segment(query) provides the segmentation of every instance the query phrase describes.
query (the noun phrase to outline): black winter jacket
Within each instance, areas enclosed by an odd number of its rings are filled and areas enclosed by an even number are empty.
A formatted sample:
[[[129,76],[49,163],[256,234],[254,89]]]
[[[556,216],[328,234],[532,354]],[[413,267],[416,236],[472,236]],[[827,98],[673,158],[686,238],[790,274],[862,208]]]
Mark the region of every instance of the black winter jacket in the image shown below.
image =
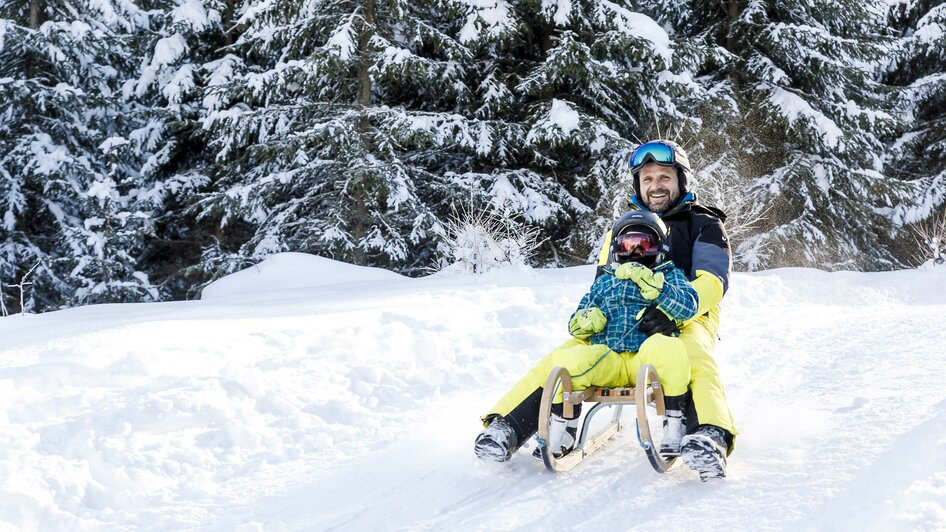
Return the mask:
[[[698,204],[694,192],[688,192],[675,206],[660,215],[669,230],[671,243],[670,260],[686,274],[689,281],[695,279],[697,270],[706,271],[720,278],[725,293],[728,289],[732,266],[730,243],[723,224],[726,217],[722,210]],[[609,234],[605,241],[599,260],[598,269],[596,277],[603,273],[602,269],[611,253],[610,246],[611,239]],[[630,210],[647,210],[646,206],[635,195],[630,198]]]

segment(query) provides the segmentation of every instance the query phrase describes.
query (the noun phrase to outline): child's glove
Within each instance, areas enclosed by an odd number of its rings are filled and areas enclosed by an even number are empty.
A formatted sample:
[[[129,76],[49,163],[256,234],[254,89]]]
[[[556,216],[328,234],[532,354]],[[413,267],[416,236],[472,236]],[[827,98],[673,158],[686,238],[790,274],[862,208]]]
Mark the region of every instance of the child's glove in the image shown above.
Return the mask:
[[[586,339],[603,330],[608,320],[598,307],[592,307],[577,310],[569,322],[569,331],[572,336],[581,339]]]
[[[655,273],[645,266],[632,262],[621,264],[615,271],[615,275],[618,279],[625,280],[631,280],[640,287],[642,296],[648,300],[653,300],[657,298],[661,292],[664,285],[664,276],[662,272]]]

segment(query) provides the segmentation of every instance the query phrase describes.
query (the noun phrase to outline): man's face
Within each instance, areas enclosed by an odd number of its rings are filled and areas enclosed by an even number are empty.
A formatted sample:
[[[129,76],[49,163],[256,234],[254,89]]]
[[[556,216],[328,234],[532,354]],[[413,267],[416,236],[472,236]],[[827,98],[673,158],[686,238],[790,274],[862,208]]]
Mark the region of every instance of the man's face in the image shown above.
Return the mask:
[[[680,196],[679,185],[676,168],[671,166],[664,166],[654,163],[648,163],[639,171],[640,192],[642,201],[652,212],[660,212],[664,211],[678,200]]]

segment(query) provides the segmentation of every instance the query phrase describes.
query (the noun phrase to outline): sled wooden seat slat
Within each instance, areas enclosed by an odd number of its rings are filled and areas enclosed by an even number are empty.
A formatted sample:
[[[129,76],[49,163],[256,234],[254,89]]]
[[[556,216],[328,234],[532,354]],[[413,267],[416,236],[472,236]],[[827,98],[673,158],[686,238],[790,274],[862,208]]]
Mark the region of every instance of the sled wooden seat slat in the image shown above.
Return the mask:
[[[634,404],[636,403],[636,388],[632,387],[619,387],[613,388],[591,387],[583,390],[563,393],[563,399],[566,403],[575,404],[579,404],[585,402],[596,402]],[[652,401],[652,393],[649,389],[647,397],[648,402]]]

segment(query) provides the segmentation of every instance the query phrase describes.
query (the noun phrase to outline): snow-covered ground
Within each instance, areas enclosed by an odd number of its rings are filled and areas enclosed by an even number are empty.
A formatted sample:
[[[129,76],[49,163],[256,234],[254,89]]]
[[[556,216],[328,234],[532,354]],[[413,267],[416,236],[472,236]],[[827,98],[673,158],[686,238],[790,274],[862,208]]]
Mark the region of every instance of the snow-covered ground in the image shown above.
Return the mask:
[[[593,277],[592,267],[551,270],[511,269],[478,276],[440,274],[418,280],[298,254],[283,254],[208,287],[203,301],[86,307],[46,314],[0,318],[0,523],[4,528],[42,530],[331,530],[467,529],[750,530],[946,530],[946,268],[879,273],[827,273],[804,268],[735,275],[724,304],[721,337],[716,353],[741,433],[725,480],[705,484],[684,467],[662,476],[653,471],[629,430],[573,471],[556,477],[522,451],[509,464],[480,464],[471,452],[479,418],[533,362],[566,338],[566,319]]]

